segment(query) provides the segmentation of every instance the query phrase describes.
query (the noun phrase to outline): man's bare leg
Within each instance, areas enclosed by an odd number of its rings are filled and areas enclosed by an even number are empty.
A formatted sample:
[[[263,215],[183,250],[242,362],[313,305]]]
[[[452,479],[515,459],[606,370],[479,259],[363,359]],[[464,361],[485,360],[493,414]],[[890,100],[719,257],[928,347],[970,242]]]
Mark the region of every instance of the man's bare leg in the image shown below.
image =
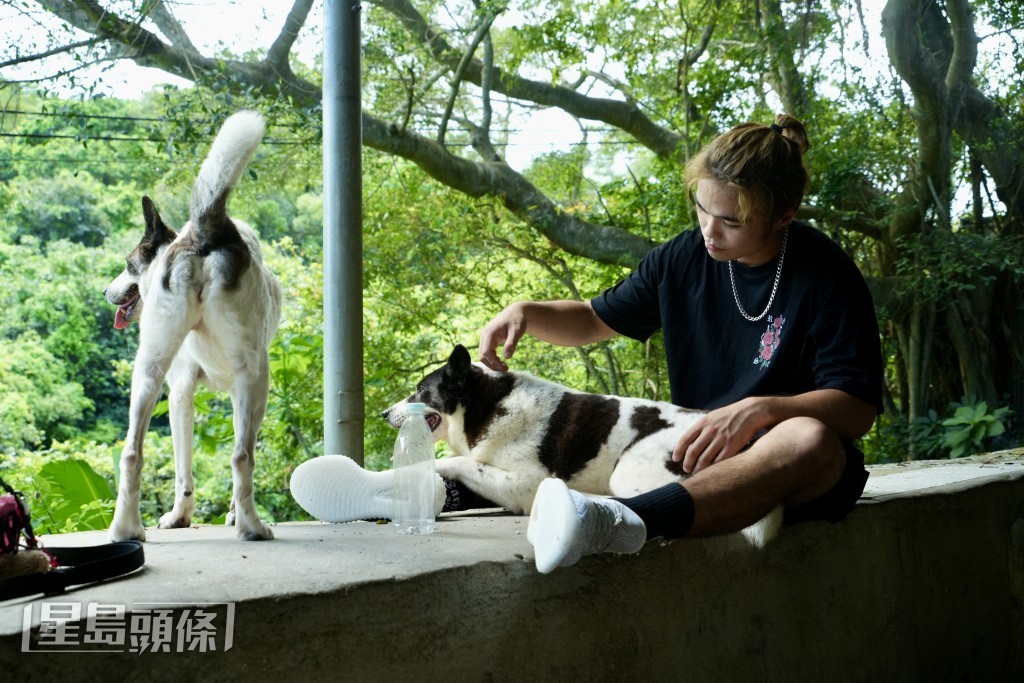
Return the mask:
[[[790,507],[811,501],[826,493],[839,481],[845,466],[845,450],[839,438],[819,421],[809,418],[795,418],[779,424],[759,439],[747,450],[731,458],[719,462],[692,476],[684,484],[694,502],[694,520],[688,535],[705,536],[738,531],[760,520],[780,504]]]

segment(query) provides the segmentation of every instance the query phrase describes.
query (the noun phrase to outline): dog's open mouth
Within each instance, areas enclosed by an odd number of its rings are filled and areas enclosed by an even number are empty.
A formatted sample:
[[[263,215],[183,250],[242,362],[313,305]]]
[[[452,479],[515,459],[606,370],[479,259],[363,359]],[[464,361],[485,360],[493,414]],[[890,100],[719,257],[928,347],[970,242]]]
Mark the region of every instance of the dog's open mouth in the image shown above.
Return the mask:
[[[137,288],[133,286],[129,291],[126,299],[118,308],[115,314],[114,328],[118,329],[124,329],[132,322],[132,318],[140,300],[140,295]]]
[[[430,413],[425,415],[426,421],[431,432],[435,431],[441,422],[441,416],[436,413]]]

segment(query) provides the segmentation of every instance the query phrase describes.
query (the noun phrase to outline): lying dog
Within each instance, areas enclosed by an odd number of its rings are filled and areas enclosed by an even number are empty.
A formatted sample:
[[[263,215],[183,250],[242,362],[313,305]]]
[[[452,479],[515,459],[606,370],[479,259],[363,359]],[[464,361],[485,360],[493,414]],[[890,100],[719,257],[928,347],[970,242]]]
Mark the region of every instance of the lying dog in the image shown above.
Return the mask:
[[[280,307],[280,285],[263,263],[257,236],[247,224],[227,216],[226,201],[263,137],[264,123],[258,112],[242,111],[226,120],[199,172],[191,197],[190,218],[178,234],[164,224],[148,196],[142,200],[146,234],[127,260],[126,268],[104,291],[107,301],[118,307],[114,322],[118,329],[138,320],[141,334],[132,379],[129,425],[120,463],[120,481],[115,514],[109,533],[110,540],[146,539],[140,513],[140,478],[145,434],[166,376],[169,386],[170,419],[175,457],[175,500],[173,509],[158,520],[161,528],[189,526],[194,508],[192,464],[194,393],[198,382],[230,393],[234,412],[233,495],[227,523],[236,525],[239,538],[248,540],[273,539],[273,532],[258,518],[253,495],[254,450],[269,392],[269,346],[278,326]]]
[[[681,435],[705,413],[667,403],[578,392],[522,372],[495,372],[473,363],[465,347],[456,346],[445,366],[429,374],[418,384],[414,394],[384,411],[384,418],[397,429],[406,418],[405,404],[415,401],[426,405],[425,415],[435,440],[447,440],[456,455],[437,460],[437,472],[444,478],[462,482],[475,493],[519,514],[529,514],[538,487],[546,477],[562,478],[570,488],[584,493],[630,497],[686,478],[681,466],[670,457]],[[780,508],[743,532],[752,545],[762,546],[778,532],[782,517]]]

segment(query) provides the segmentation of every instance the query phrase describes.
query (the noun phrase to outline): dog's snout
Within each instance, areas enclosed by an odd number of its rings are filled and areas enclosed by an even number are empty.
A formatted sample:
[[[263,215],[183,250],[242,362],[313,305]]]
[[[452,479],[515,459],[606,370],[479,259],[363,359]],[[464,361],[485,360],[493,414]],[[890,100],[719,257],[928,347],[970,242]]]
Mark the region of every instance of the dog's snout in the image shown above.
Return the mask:
[[[389,419],[389,416],[391,412],[391,408],[389,408],[382,411],[382,416],[385,420]]]

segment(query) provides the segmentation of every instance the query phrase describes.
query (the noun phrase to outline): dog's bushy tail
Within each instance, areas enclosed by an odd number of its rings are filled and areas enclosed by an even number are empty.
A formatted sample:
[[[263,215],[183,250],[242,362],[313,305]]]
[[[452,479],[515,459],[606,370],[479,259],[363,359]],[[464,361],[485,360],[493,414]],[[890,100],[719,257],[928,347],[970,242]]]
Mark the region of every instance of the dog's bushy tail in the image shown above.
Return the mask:
[[[759,549],[762,549],[777,536],[782,526],[784,517],[784,511],[782,506],[780,505],[762,519],[754,524],[740,531],[749,544]]]
[[[204,226],[217,227],[225,222],[227,199],[263,138],[265,127],[262,115],[257,112],[245,110],[234,114],[226,120],[212,145],[209,153],[202,165],[193,190],[190,207],[190,217],[201,231]]]

